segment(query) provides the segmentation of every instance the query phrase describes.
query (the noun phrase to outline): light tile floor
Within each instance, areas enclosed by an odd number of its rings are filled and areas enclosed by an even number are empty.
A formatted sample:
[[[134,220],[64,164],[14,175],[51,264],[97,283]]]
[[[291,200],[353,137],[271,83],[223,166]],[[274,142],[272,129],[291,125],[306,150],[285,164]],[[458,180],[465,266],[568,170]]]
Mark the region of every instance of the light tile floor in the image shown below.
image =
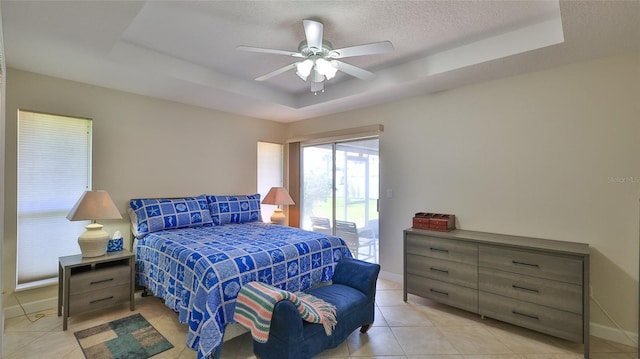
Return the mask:
[[[573,359],[582,358],[582,345],[569,342],[489,319],[482,319],[477,315],[452,308],[415,296],[410,296],[408,302],[403,302],[401,284],[379,279],[376,300],[376,320],[365,336],[356,331],[339,347],[324,352],[317,358],[328,359],[538,359]],[[24,317],[6,319],[3,346],[3,358],[10,359],[66,359],[85,358],[72,333],[112,320],[131,315],[128,306],[89,313],[70,318],[68,331],[62,331],[62,320],[55,309],[42,312],[45,316],[33,322]],[[196,353],[185,347],[186,326],[179,323],[176,314],[164,306],[160,299],[151,297],[143,298],[137,294],[135,312],[140,313],[173,344],[174,348],[157,355],[154,359],[171,359],[196,358]],[[591,359],[637,359],[637,352],[635,348],[591,337]],[[222,355],[223,359],[253,359],[250,334],[245,334],[225,343]]]

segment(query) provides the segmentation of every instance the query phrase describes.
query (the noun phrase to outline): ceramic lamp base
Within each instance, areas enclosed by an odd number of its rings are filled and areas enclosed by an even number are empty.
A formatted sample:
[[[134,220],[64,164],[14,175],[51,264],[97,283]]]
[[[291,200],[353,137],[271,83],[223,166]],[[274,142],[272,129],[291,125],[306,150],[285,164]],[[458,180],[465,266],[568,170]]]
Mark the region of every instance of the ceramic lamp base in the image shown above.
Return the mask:
[[[276,224],[283,225],[285,224],[286,218],[284,214],[282,209],[278,208],[277,207],[274,211],[274,212],[270,219],[272,223]]]
[[[103,230],[103,225],[95,223],[94,224],[90,224],[85,227],[87,231],[83,233],[79,236],[78,241],[83,257],[98,257],[106,254],[107,245],[109,238],[109,234]]]

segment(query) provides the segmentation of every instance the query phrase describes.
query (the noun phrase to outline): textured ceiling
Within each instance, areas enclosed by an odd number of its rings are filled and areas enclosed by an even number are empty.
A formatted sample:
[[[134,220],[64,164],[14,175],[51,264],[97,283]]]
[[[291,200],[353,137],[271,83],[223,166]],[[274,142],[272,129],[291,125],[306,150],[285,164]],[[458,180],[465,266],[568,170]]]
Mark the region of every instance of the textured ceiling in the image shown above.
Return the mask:
[[[254,117],[286,122],[334,113],[410,96],[443,90],[467,84],[633,50],[640,49],[640,2],[636,1],[537,1],[145,1],[1,1],[7,66],[33,72]],[[377,73],[375,80],[363,81],[341,73],[325,84],[326,92],[315,95],[309,91],[309,84],[302,81],[291,71],[258,83],[254,78],[296,61],[292,57],[234,50],[239,45],[244,45],[295,51],[304,37],[302,19],[314,19],[324,23],[324,38],[338,48],[386,40],[394,44],[395,50],[387,54],[348,58],[343,61]]]

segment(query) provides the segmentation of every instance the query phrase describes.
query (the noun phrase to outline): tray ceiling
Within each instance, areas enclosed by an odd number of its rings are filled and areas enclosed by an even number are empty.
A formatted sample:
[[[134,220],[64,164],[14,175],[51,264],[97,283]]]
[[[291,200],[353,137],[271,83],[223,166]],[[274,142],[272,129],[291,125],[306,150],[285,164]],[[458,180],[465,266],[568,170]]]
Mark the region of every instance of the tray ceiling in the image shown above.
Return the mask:
[[[312,1],[1,1],[7,66],[52,76],[258,118],[287,122],[335,113],[478,82],[542,69],[583,60],[640,49],[640,2],[628,1]],[[260,83],[252,79],[298,60],[292,57],[236,51],[236,46],[243,45],[295,51],[304,37],[302,19],[313,19],[324,23],[324,37],[336,48],[386,40],[391,41],[396,49],[392,53],[350,58],[344,61],[376,73],[376,79],[363,81],[339,72],[335,78],[325,82],[325,92],[314,95],[308,85],[290,71]]]

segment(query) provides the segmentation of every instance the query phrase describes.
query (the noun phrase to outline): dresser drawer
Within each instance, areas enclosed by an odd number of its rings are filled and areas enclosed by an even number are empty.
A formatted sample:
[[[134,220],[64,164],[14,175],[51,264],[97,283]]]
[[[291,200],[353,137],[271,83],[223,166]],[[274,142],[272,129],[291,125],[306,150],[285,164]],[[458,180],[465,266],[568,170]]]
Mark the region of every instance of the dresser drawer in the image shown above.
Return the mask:
[[[112,267],[90,271],[82,273],[72,274],[70,278],[70,295],[110,287],[122,284],[131,284],[131,270],[129,266],[114,266]]]
[[[583,270],[583,263],[581,259],[571,256],[553,255],[536,252],[506,248],[501,248],[481,245],[479,248],[479,266],[486,267],[516,273],[581,285],[583,280],[582,276]]]
[[[407,292],[413,294],[432,299],[445,304],[476,313],[478,312],[478,293],[477,289],[471,289],[453,284],[409,274],[406,275],[407,286]]]
[[[460,241],[451,240],[434,237],[410,234],[406,235],[406,249],[407,253],[436,258],[477,265],[478,261],[478,250],[477,245]]]
[[[481,267],[479,270],[479,289],[483,291],[494,293],[508,297],[575,313],[581,315],[582,313],[583,300],[582,286],[545,279],[495,270]]]
[[[411,254],[407,254],[407,272],[413,274],[446,282],[460,285],[471,288],[477,288],[478,282],[477,266],[434,258],[421,256]]]
[[[577,314],[550,308],[534,304],[481,291],[479,294],[479,313],[482,315],[514,324],[558,337],[577,342],[582,342],[583,338],[583,317]]]
[[[69,299],[69,314],[70,316],[92,310],[105,308],[119,303],[128,301],[130,298],[130,284],[123,284],[120,285],[71,295]]]

